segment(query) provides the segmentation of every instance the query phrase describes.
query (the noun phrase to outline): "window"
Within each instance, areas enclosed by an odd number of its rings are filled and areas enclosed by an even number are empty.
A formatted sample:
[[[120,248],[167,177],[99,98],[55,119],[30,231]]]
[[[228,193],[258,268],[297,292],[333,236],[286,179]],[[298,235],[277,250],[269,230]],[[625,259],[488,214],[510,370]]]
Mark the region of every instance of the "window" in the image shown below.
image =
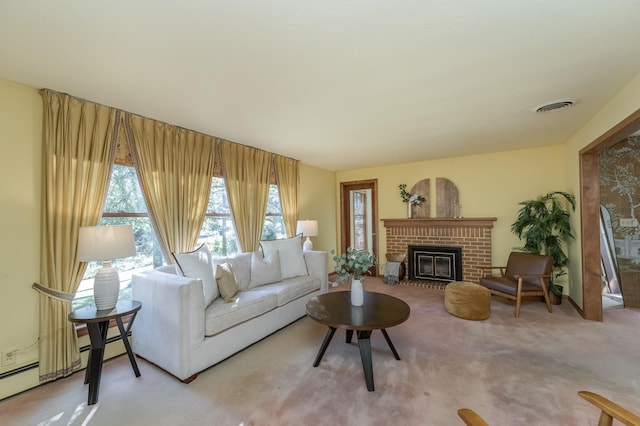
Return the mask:
[[[228,199],[225,183],[223,177],[213,177],[207,210],[198,243],[206,243],[212,254],[223,256],[238,253],[239,248]],[[277,184],[270,184],[269,195],[262,235],[263,240],[286,238],[286,235]]]
[[[122,225],[129,224],[133,225],[134,238],[136,246],[136,256],[113,260],[112,265],[118,272],[121,283],[120,292],[120,299],[131,299],[131,277],[133,273],[163,265],[162,255],[157,242],[140,187],[135,169],[132,167],[114,164],[111,176],[105,204],[99,225]],[[89,262],[87,269],[74,298],[72,308],[76,309],[93,303],[93,286],[95,274],[102,266],[102,262]]]

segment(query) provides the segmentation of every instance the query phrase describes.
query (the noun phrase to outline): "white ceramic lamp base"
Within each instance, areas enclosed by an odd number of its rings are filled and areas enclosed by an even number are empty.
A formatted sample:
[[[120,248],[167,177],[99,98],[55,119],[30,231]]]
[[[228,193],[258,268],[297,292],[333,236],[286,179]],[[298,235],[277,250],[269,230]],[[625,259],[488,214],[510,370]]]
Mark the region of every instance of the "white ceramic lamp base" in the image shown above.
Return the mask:
[[[94,283],[94,299],[97,310],[109,310],[114,308],[117,303],[119,295],[120,283],[117,271],[112,267],[110,261],[103,261],[103,267],[97,272]]]
[[[309,251],[313,250],[313,244],[308,235],[303,245],[303,250],[305,251]]]

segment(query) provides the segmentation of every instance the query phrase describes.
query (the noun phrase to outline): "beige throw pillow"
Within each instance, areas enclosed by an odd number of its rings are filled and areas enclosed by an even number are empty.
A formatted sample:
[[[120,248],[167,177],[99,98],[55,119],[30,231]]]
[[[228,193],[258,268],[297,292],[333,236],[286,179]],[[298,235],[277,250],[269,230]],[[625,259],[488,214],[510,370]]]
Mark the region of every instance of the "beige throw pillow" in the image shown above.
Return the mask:
[[[221,297],[224,299],[225,303],[229,303],[234,301],[235,297],[238,292],[238,288],[233,270],[229,263],[225,263],[216,265],[216,280]]]
[[[176,271],[181,275],[190,278],[200,278],[203,282],[203,286],[205,307],[211,303],[219,296],[218,287],[214,275],[211,254],[206,245],[203,244],[192,252],[182,253],[172,253],[177,265]]]

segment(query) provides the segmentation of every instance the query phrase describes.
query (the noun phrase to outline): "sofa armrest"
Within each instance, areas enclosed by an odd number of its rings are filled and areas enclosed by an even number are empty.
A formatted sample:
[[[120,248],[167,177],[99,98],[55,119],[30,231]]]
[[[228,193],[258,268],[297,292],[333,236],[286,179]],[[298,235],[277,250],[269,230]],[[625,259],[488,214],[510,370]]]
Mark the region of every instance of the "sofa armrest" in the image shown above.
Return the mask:
[[[327,251],[304,251],[304,257],[309,275],[320,279],[322,292],[326,292],[328,287],[328,276],[327,255]]]
[[[199,279],[188,278],[155,270],[132,275],[132,298],[143,303],[133,326],[132,337],[134,351],[145,359],[158,365],[183,380],[189,377],[191,349],[204,340],[204,328],[205,324],[203,282]]]

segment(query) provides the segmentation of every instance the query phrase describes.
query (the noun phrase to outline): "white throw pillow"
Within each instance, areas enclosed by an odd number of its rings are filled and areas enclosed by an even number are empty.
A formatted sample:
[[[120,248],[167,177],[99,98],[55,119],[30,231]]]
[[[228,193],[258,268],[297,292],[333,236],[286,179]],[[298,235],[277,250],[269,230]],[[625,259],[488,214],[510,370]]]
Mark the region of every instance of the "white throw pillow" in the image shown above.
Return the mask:
[[[259,252],[253,252],[251,263],[251,276],[249,285],[249,289],[263,285],[282,281],[282,277],[279,256],[277,251],[270,256],[263,257]]]
[[[176,270],[179,274],[189,278],[198,278],[203,281],[203,285],[205,306],[207,306],[215,300],[220,295],[214,273],[211,254],[205,244],[203,244],[192,252],[182,253],[172,253],[177,265]]]
[[[304,258],[302,243],[302,233],[295,237],[286,239],[272,240],[265,240],[259,241],[266,259],[276,252],[279,254],[282,277],[284,279],[308,275],[307,267]]]

